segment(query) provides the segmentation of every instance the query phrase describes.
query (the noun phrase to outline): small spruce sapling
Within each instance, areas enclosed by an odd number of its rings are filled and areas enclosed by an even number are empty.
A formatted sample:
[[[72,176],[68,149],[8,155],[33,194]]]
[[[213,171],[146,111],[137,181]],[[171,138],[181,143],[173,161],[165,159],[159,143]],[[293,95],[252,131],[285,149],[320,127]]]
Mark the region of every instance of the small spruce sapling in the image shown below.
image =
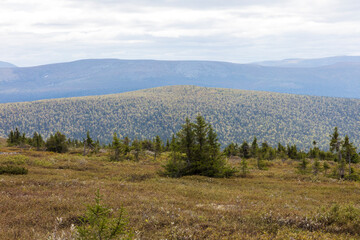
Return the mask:
[[[98,189],[95,195],[95,204],[87,206],[87,210],[84,217],[81,220],[82,224],[77,227],[77,234],[76,239],[83,240],[89,240],[91,239],[95,240],[107,239],[105,240],[118,239],[132,239],[133,235],[132,231],[128,228],[128,220],[126,216],[124,208],[122,207],[118,210],[117,217],[113,216],[111,209],[101,204],[101,196]]]
[[[330,165],[325,161],[323,164],[323,166],[325,177],[327,175],[327,171],[330,169]]]
[[[303,174],[305,174],[307,172],[308,160],[307,162],[306,158],[303,158],[299,164],[298,168],[300,173]]]
[[[315,159],[312,168],[313,166],[313,174],[316,176],[321,170],[320,161],[319,163],[318,159]]]

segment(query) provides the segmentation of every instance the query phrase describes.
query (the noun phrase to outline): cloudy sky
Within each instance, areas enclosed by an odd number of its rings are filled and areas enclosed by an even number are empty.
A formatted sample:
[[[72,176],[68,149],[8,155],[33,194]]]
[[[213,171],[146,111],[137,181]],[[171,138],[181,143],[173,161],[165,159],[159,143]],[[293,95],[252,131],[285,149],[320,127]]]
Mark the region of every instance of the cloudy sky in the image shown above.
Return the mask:
[[[88,58],[150,59],[167,60],[212,60],[236,62],[241,63],[274,59],[297,58],[313,58],[340,55],[360,55],[360,1],[355,0],[224,0],[71,0],[0,0],[0,61],[6,61],[21,66],[29,66]]]

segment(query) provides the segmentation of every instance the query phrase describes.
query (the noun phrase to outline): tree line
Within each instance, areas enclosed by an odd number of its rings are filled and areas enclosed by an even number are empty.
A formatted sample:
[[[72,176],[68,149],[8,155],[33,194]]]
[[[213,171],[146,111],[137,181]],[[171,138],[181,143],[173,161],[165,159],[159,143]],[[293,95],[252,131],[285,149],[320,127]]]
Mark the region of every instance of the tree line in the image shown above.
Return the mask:
[[[360,146],[359,110],[360,100],[356,99],[345,99],[305,96],[224,89],[205,88],[185,86],[178,86],[165,88],[111,95],[70,99],[58,99],[46,100],[39,102],[0,104],[0,136],[6,136],[10,131],[16,128],[30,136],[36,131],[47,139],[54,130],[58,130],[72,139],[82,139],[89,130],[93,139],[98,139],[103,143],[110,143],[112,139],[114,130],[122,138],[126,136],[132,139],[151,139],[158,134],[164,141],[179,131],[186,117],[195,116],[199,113],[212,124],[218,135],[219,140],[223,147],[233,142],[240,143],[244,140],[251,142],[255,135],[258,140],[274,147],[279,141],[284,145],[288,143],[306,151],[312,146],[312,141],[316,140],[318,146],[323,149],[328,149],[328,136],[336,125],[342,132],[347,133],[356,146]]]
[[[45,141],[40,133],[34,132],[33,137],[26,137],[25,133],[21,133],[17,128],[9,133],[7,141],[9,146],[24,146],[28,145],[33,147],[37,150],[43,150],[61,153],[65,153],[71,148],[83,148],[83,156],[92,153],[98,153],[102,147],[111,151],[110,160],[114,161],[131,160],[139,161],[142,154],[146,151],[154,156],[154,161],[164,152],[170,152],[169,162],[164,166],[165,169],[164,174],[172,177],[180,177],[186,175],[201,175],[213,177],[229,177],[237,171],[226,163],[226,157],[237,156],[241,158],[240,170],[244,176],[247,171],[247,164],[246,160],[251,158],[256,159],[256,164],[259,169],[267,169],[263,160],[286,159],[291,159],[300,161],[299,168],[299,172],[305,172],[308,165],[308,159],[314,159],[314,164],[313,169],[316,174],[320,169],[319,160],[333,160],[338,163],[338,174],[340,178],[345,178],[346,164],[348,165],[347,177],[351,176],[354,171],[350,164],[354,163],[358,163],[360,159],[355,147],[347,135],[343,138],[340,137],[337,126],[334,131],[330,136],[331,138],[328,151],[321,150],[317,145],[316,141],[312,141],[312,146],[308,152],[298,150],[297,146],[288,144],[285,146],[280,143],[275,147],[270,146],[266,141],[259,144],[255,136],[252,142],[243,141],[242,144],[232,143],[228,145],[221,151],[220,144],[216,133],[211,124],[207,123],[203,117],[198,115],[195,122],[191,122],[187,117],[181,129],[169,139],[164,142],[158,135],[152,139],[131,139],[127,136],[121,139],[119,138],[117,133],[113,133],[113,137],[112,142],[106,145],[101,145],[99,140],[94,141],[90,136],[90,132],[87,131],[86,136],[82,140],[66,138],[65,134],[58,131],[54,134],[50,134],[50,137]],[[325,164],[322,169],[327,170],[329,167]]]

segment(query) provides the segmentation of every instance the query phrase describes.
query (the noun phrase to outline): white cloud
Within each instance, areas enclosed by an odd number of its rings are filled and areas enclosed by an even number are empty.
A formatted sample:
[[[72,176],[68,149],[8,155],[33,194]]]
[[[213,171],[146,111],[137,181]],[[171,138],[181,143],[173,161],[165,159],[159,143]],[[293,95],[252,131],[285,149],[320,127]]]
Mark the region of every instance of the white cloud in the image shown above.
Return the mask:
[[[333,55],[357,54],[359,47],[360,28],[358,28],[360,21],[359,11],[360,2],[347,0],[311,0],[295,1],[289,0],[267,1],[263,0],[247,1],[229,1],[203,0],[196,1],[146,0],[120,1],[110,0],[47,0],[3,0],[0,4],[0,36],[0,49],[2,56],[0,60],[7,61],[20,65],[32,65],[73,60],[80,58],[101,58],[108,57],[115,58],[192,59],[222,60],[239,62],[296,57],[317,57]]]

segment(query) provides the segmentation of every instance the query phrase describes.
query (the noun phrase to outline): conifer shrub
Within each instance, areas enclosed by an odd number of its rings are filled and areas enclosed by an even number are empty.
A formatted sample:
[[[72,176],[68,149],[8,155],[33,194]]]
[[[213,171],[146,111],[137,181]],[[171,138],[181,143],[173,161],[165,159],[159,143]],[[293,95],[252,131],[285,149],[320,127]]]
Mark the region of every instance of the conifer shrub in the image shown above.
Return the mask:
[[[360,208],[354,206],[354,205],[350,204],[344,205],[334,204],[329,208],[322,208],[315,217],[314,219],[320,224],[328,231],[341,232],[355,234],[360,234]]]
[[[176,138],[174,135],[170,145],[171,153],[171,158],[164,167],[165,171],[162,174],[172,177],[179,177],[187,175],[199,175],[211,177],[230,177],[237,171],[228,165],[225,158],[220,151],[220,145],[218,141],[217,135],[211,125],[205,122],[204,117],[198,115],[194,124],[187,119],[181,130],[177,133]]]
[[[133,234],[131,230],[128,226],[128,220],[126,216],[124,208],[121,207],[118,211],[116,216],[112,215],[112,210],[108,207],[101,204],[101,196],[98,189],[95,195],[95,204],[87,206],[87,210],[84,217],[81,220],[81,225],[76,227],[77,232],[75,239],[80,240],[100,240],[104,239],[108,240],[115,239],[133,239]]]
[[[20,175],[24,175],[28,173],[28,170],[26,168],[18,166],[9,165],[5,165],[1,166],[0,164],[0,175],[3,174]]]
[[[59,132],[57,132],[53,135],[51,134],[49,138],[46,142],[46,150],[49,151],[60,153],[64,153],[68,151],[68,146],[66,140],[66,136],[63,134]]]
[[[301,174],[306,174],[308,171],[308,165],[309,163],[307,159],[306,158],[302,158],[302,159],[297,167],[298,168],[298,172]]]

